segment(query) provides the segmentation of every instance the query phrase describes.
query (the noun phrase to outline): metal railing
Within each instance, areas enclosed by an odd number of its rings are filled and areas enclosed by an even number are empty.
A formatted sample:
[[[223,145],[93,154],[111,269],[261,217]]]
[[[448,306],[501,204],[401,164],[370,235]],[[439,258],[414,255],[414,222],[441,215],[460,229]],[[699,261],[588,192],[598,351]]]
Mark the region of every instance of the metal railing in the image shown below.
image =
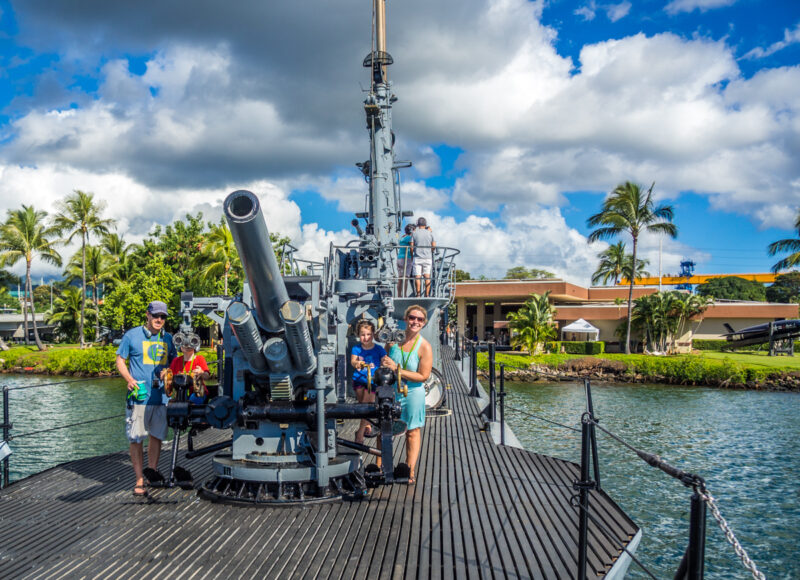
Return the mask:
[[[763,580],[764,576],[749,557],[720,513],[713,498],[708,491],[703,478],[670,465],[657,455],[637,449],[612,432],[599,425],[599,420],[595,417],[590,380],[584,379],[586,410],[582,413],[580,430],[509,406],[508,410],[567,429],[581,432],[580,465],[580,478],[573,481],[573,487],[577,493],[570,502],[577,510],[579,520],[578,531],[578,578],[582,580],[587,577],[587,563],[589,519],[612,542],[616,537],[609,531],[591,513],[591,492],[601,490],[600,468],[596,434],[599,430],[634,453],[649,465],[680,481],[683,485],[691,489],[688,545],[675,573],[674,579],[701,580],[704,576],[704,565],[706,534],[706,507],[710,509],[723,532],[744,566],[756,580]],[[490,342],[487,346],[488,360],[489,405],[480,413],[490,422],[496,422],[498,415],[496,408],[499,400],[500,445],[505,445],[505,414],[506,410],[505,373],[509,365],[496,362],[494,344]],[[469,352],[469,380],[470,396],[479,397],[477,370],[477,356],[479,344],[472,341],[456,340],[456,358],[461,358],[463,371],[464,360]],[[621,545],[622,550],[651,577],[656,578],[628,549]],[[495,372],[499,366],[499,394],[496,389]],[[537,374],[548,375],[538,369]],[[510,366],[524,370],[531,369]]]
[[[329,288],[333,288],[334,280],[346,280],[389,281],[396,288],[403,286],[405,296],[410,297],[417,294],[415,286],[419,280],[421,293],[425,293],[427,280],[421,277],[401,275],[398,269],[398,252],[402,249],[408,250],[408,246],[401,246],[397,244],[377,246],[358,240],[354,240],[343,246],[331,245],[327,263],[326,282]],[[430,291],[428,295],[432,297],[453,299],[455,292],[455,257],[461,252],[454,248],[439,246],[433,247],[423,246],[432,250],[433,256],[430,278]],[[390,265],[388,276],[371,267],[377,262],[379,253],[387,258]],[[410,256],[406,259],[411,260]]]

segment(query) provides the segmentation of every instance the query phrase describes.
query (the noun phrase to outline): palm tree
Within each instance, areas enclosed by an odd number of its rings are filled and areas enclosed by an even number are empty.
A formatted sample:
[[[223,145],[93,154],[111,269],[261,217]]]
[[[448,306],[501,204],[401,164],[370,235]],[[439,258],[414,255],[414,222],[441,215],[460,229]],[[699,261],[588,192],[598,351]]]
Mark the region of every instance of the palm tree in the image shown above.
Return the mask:
[[[510,327],[512,331],[512,344],[525,346],[531,354],[535,354],[541,343],[556,336],[556,328],[553,321],[556,310],[549,301],[550,290],[541,295],[532,294],[519,311],[510,313],[506,317],[510,319]]]
[[[643,331],[644,337],[649,345],[656,351],[666,352],[670,344],[674,350],[677,341],[684,333],[686,325],[692,318],[701,314],[708,308],[710,301],[701,296],[693,295],[678,291],[661,292],[638,298],[635,302],[632,313],[632,322],[633,326]]]
[[[632,272],[637,272],[637,246],[639,237],[643,232],[662,233],[673,237],[677,237],[677,228],[672,222],[674,214],[672,206],[664,205],[655,206],[652,199],[653,184],[645,193],[640,185],[628,181],[623,184],[618,185],[604,202],[601,211],[588,219],[587,224],[591,227],[601,226],[589,235],[589,242],[613,238],[625,232],[632,237]],[[625,353],[630,355],[630,334],[634,279],[631,277],[629,285],[628,308],[628,317],[625,344]]]
[[[117,265],[109,255],[104,252],[103,248],[96,246],[90,246],[86,251],[86,258],[85,271],[82,267],[81,255],[77,253],[73,255],[64,273],[67,283],[80,279],[84,271],[86,276],[86,284],[92,288],[92,295],[95,311],[99,313],[99,284],[115,280]],[[99,335],[99,317],[95,317],[95,340]]]
[[[776,273],[800,264],[800,238],[789,238],[776,241],[768,246],[768,252],[770,256],[785,252],[792,252],[789,256],[780,260],[772,266],[772,271]],[[800,208],[798,211],[794,226],[800,235]]]
[[[617,243],[612,245],[597,256],[601,260],[597,269],[592,276],[591,283],[594,285],[600,284],[605,285],[612,279],[615,286],[622,275],[626,257],[625,250],[625,244],[622,240]]]
[[[79,333],[81,309],[82,303],[80,289],[73,286],[68,286],[58,298],[54,302],[52,311],[47,313],[47,322],[55,325],[55,330],[59,335],[64,337],[73,342]],[[84,312],[89,319],[93,318],[97,319],[97,311],[92,308],[86,308]]]
[[[115,265],[113,279],[108,282],[122,282],[127,281],[131,273],[131,264],[129,257],[132,246],[127,244],[121,236],[115,233],[112,233],[102,236],[101,246],[107,256],[110,257]]]
[[[193,265],[201,270],[201,276],[205,279],[218,279],[221,275],[224,281],[223,294],[228,296],[228,279],[232,270],[237,271],[241,269],[241,262],[230,230],[224,221],[217,225],[211,226],[211,230],[206,236],[206,241],[200,252],[193,261]]]
[[[28,344],[27,323],[28,301],[30,304],[35,341],[39,350],[46,350],[39,337],[35,314],[31,277],[31,263],[37,254],[43,261],[61,266],[61,258],[48,237],[57,233],[45,225],[46,211],[37,211],[31,206],[23,205],[21,210],[9,210],[7,220],[0,228],[0,266],[12,265],[23,258],[26,263],[26,278],[24,295],[28,295],[29,299],[23,298],[23,316],[25,331],[25,343]]]
[[[636,260],[636,273],[633,277],[634,280],[638,280],[650,276],[650,272],[645,269],[649,264],[649,260],[641,258]],[[622,270],[622,278],[625,280],[630,281],[632,276],[631,274],[633,266],[633,256],[629,254],[624,257],[624,264]]]
[[[59,234],[67,237],[62,241],[69,244],[76,236],[80,235],[81,240],[82,292],[81,311],[79,331],[81,349],[85,347],[84,325],[85,321],[86,283],[86,245],[92,235],[106,235],[114,225],[113,220],[101,218],[101,214],[106,205],[103,201],[94,202],[94,193],[87,193],[76,189],[72,194],[68,195],[59,205],[59,213],[55,218],[55,227]]]

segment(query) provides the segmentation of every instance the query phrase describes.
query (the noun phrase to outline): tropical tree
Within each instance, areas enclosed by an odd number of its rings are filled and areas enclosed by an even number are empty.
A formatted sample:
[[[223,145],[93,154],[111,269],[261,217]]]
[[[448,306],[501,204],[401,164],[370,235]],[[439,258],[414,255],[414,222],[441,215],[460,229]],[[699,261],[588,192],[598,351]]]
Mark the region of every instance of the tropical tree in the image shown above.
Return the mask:
[[[622,240],[617,243],[609,246],[610,247],[597,255],[600,260],[600,264],[592,276],[591,281],[592,285],[607,285],[610,279],[615,286],[622,276],[626,258],[625,244]]]
[[[91,246],[86,249],[85,256],[86,256],[85,269],[82,261],[82,255],[78,253],[73,255],[64,272],[67,284],[86,276],[86,285],[91,287],[95,313],[99,311],[99,284],[108,282],[115,281],[115,273],[118,265],[114,263],[112,258],[99,246]],[[94,316],[95,324],[95,340],[99,333],[99,317]]]
[[[665,352],[675,349],[677,340],[685,333],[687,326],[692,319],[702,314],[707,308],[711,301],[705,297],[677,291],[657,293],[641,297],[636,300],[632,312],[632,326],[642,332],[647,343],[653,351]]]
[[[541,344],[547,340],[556,336],[556,328],[554,324],[555,307],[549,301],[549,290],[541,295],[533,294],[517,312],[508,313],[507,317],[510,321],[509,325],[512,331],[512,344],[516,346],[520,345],[525,347],[531,354],[535,354],[539,349]]]
[[[734,276],[727,276],[725,277],[715,278],[711,279],[704,283],[697,286],[696,293],[702,296],[711,297],[718,299],[760,301],[762,302],[766,300],[766,289],[762,283]]]
[[[105,296],[100,312],[103,325],[119,330],[129,329],[143,323],[147,304],[155,299],[167,303],[170,314],[168,323],[176,327],[181,322],[179,294],[185,289],[182,280],[161,260],[154,258],[131,276],[129,281],[117,284],[111,292]]]
[[[231,273],[240,273],[243,268],[230,230],[225,222],[223,220],[218,224],[211,226],[210,232],[206,235],[200,252],[192,263],[200,269],[201,276],[206,280],[217,280],[222,276],[223,282],[223,294],[228,296],[228,281]]]
[[[542,279],[555,278],[556,275],[546,270],[534,268],[528,268],[524,266],[516,266],[507,270],[504,279]]]
[[[780,271],[791,268],[800,264],[800,238],[787,238],[771,243],[768,247],[768,252],[770,256],[774,256],[779,253],[792,252],[791,254],[775,263],[772,267],[772,271],[776,273]],[[798,210],[794,225],[800,236],[800,208]]]
[[[645,232],[666,234],[674,238],[677,234],[677,228],[672,222],[674,214],[672,206],[663,204],[656,206],[652,198],[654,184],[645,192],[640,185],[628,181],[623,184],[618,185],[604,201],[600,212],[590,217],[587,221],[588,226],[598,228],[589,235],[589,242],[613,238],[627,232],[632,238],[632,272],[637,272],[637,248],[640,235]],[[625,353],[630,355],[630,335],[634,280],[632,276],[629,281],[628,312],[625,342]]]
[[[34,210],[33,206],[24,206],[18,210],[9,210],[7,219],[0,229],[0,266],[13,265],[21,259],[25,260],[26,266],[25,287],[23,303],[23,314],[25,337],[25,343],[28,344],[28,329],[27,320],[28,306],[30,306],[35,342],[39,350],[46,350],[39,337],[35,316],[35,309],[31,278],[31,265],[34,258],[38,255],[43,261],[60,266],[61,258],[49,238],[55,235],[55,231],[48,227],[45,222],[47,212]]]
[[[795,303],[800,301],[800,271],[792,271],[777,276],[773,284],[766,288],[766,298],[769,302],[786,303]]]
[[[80,236],[81,242],[82,293],[79,332],[81,349],[85,347],[86,276],[86,246],[92,236],[102,236],[108,234],[114,226],[113,220],[102,218],[101,214],[105,208],[105,202],[101,201],[94,202],[94,194],[75,190],[58,204],[59,212],[55,218],[55,228],[59,235],[64,236],[63,243],[70,243],[75,237]]]
[[[635,275],[632,275],[633,267],[633,256],[629,254],[625,258],[624,264],[622,270],[622,278],[626,280],[631,280],[632,277],[636,281],[646,277],[650,276],[650,272],[646,270],[646,269],[649,264],[649,260],[641,258],[636,260],[636,271]]]
[[[114,233],[110,233],[102,236],[101,246],[105,253],[115,264],[113,279],[108,282],[123,282],[129,279],[132,272],[132,262],[129,257],[132,246],[127,244],[119,234]]]
[[[67,286],[59,297],[54,300],[53,309],[47,313],[46,318],[47,322],[54,325],[55,331],[59,336],[64,338],[68,341],[73,342],[78,338],[79,334],[81,310],[82,302],[80,289],[74,286]],[[84,309],[84,314],[88,320],[97,319],[97,312],[94,308],[90,307]]]

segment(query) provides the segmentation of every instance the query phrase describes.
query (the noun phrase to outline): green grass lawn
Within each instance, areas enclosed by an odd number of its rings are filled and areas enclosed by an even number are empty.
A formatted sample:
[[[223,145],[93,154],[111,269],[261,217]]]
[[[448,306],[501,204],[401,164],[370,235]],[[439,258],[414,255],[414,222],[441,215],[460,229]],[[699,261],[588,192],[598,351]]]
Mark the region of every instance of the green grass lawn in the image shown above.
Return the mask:
[[[705,351],[700,354],[694,356],[701,356],[708,359],[727,360],[735,361],[741,364],[769,368],[786,368],[795,370],[800,369],[800,353],[796,356],[775,356],[771,357],[765,352],[756,352],[752,351],[744,352],[727,352]]]

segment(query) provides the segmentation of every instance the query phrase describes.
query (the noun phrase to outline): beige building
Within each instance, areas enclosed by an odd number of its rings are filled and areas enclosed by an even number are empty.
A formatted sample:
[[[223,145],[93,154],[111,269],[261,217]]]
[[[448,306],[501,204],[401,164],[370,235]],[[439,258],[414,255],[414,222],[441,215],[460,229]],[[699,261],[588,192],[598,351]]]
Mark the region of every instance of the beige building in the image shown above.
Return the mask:
[[[599,337],[612,350],[619,344],[614,332],[627,315],[628,287],[583,287],[560,280],[512,280],[466,281],[455,284],[455,300],[457,307],[458,329],[462,336],[485,338],[489,334],[497,335],[507,324],[506,314],[518,310],[531,294],[543,294],[550,290],[550,299],[556,308],[556,321],[560,329],[582,318],[600,330]],[[721,301],[710,306],[700,319],[693,320],[685,335],[677,341],[679,347],[689,347],[692,339],[720,339],[727,332],[726,323],[736,330],[770,321],[798,318],[798,305],[754,302]],[[634,298],[658,292],[656,286],[634,286]]]

